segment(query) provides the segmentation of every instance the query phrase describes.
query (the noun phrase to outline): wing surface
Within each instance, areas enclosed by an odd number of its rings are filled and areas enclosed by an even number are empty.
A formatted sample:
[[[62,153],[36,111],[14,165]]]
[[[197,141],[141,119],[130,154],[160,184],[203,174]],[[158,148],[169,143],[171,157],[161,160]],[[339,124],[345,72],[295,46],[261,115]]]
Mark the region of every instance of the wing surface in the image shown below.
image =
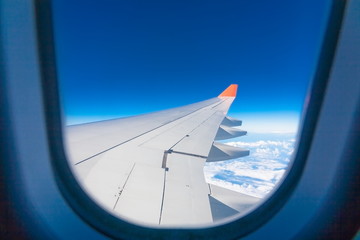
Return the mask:
[[[205,183],[203,168],[206,161],[220,161],[248,155],[249,151],[214,142],[216,138],[223,139],[244,135],[245,131],[233,129],[242,122],[226,116],[228,110],[236,95],[237,85],[232,84],[217,97],[208,100],[177,108],[131,117],[66,127],[66,149],[70,163],[80,183],[93,199],[110,212],[132,221],[148,224],[171,226],[182,226],[211,223],[240,212],[257,202],[257,198],[248,196]]]

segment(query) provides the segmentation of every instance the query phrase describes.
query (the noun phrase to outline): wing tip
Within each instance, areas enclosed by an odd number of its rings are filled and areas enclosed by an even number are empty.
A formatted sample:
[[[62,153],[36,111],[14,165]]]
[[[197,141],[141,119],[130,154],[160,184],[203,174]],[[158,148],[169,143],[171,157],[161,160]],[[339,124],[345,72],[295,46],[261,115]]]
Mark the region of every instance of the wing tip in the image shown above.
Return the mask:
[[[238,85],[236,84],[232,84],[224,90],[218,97],[236,97],[237,89]]]

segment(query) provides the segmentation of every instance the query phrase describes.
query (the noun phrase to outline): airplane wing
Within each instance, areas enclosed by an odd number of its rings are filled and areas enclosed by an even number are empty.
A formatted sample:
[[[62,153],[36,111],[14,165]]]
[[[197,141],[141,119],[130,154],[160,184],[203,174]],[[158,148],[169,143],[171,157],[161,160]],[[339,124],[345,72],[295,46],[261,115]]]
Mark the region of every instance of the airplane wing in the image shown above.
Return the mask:
[[[96,202],[113,214],[129,220],[147,224],[152,224],[170,226],[181,226],[211,223],[244,211],[255,204],[259,199],[206,183],[204,177],[203,168],[206,161],[221,161],[249,155],[249,151],[219,143],[213,141],[245,135],[247,133],[233,126],[240,126],[242,121],[225,116],[236,95],[237,85],[231,85],[217,97],[204,101],[181,107],[138,116],[71,126],[67,126],[65,137],[67,154],[76,176],[83,187]]]

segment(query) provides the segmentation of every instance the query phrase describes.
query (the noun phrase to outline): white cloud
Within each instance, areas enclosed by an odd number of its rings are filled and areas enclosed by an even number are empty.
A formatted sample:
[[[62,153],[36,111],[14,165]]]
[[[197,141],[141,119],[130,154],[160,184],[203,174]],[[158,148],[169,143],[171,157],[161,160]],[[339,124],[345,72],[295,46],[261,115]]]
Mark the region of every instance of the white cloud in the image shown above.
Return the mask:
[[[263,197],[272,190],[282,177],[286,171],[294,148],[294,143],[293,138],[289,138],[282,140],[262,140],[247,142],[241,141],[225,143],[237,147],[248,148],[250,151],[250,156],[242,158],[219,162],[207,163],[204,169],[205,177],[208,182],[246,194],[259,197]]]
[[[241,141],[233,142],[227,142],[226,144],[237,147],[258,147],[273,146],[277,146],[282,147],[288,149],[293,148],[293,147],[295,140],[294,138],[284,141],[277,141],[265,140],[267,141],[262,140],[253,142],[245,142]]]

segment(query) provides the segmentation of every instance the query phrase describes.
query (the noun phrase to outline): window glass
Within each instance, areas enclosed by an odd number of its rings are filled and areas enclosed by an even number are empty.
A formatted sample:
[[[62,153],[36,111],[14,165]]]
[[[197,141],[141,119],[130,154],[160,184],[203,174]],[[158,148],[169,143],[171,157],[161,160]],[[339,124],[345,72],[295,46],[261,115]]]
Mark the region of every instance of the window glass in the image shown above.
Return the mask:
[[[217,141],[232,146],[250,150],[249,156],[204,164],[203,175],[211,191],[202,199],[201,190],[192,192],[199,193],[186,205],[191,209],[195,201],[205,201],[209,208],[209,213],[198,212],[194,209],[189,210],[191,217],[181,213],[183,225],[217,222],[237,214],[241,216],[268,196],[283,177],[291,163],[306,92],[314,73],[328,15],[329,1],[178,1],[123,1],[53,0],[56,52],[62,104],[64,113],[66,150],[70,164],[80,183],[93,199],[112,214],[140,223],[160,225],[170,224],[179,225],[173,218],[179,218],[176,211],[163,217],[152,217],[167,208],[176,210],[164,201],[164,179],[171,170],[160,167],[156,171],[150,163],[129,163],[137,152],[135,148],[121,148],[128,141],[137,140],[157,125],[147,128],[148,121],[161,121],[165,119],[142,114],[183,106],[216,97],[231,84],[238,84],[237,96],[227,115],[243,120],[241,129],[248,131],[246,136]],[[223,202],[222,196],[233,196],[233,192],[242,194],[250,207],[240,208]],[[128,117],[141,114],[142,124],[135,124],[135,118],[95,125],[85,123]],[[141,198],[151,201],[160,196],[158,210],[140,201],[137,193],[144,193]],[[170,196],[185,204],[189,199],[180,192]],[[188,220],[206,214],[212,221],[199,222]],[[146,145],[149,156],[157,145]],[[138,204],[140,211],[130,211],[127,202],[133,207]],[[199,166],[186,166],[192,179],[191,170]],[[163,152],[158,159],[161,164],[164,158]],[[114,135],[119,125],[121,130],[118,135]],[[129,198],[122,201],[126,190]],[[193,185],[184,184],[185,191]],[[153,136],[145,141],[152,143]]]

